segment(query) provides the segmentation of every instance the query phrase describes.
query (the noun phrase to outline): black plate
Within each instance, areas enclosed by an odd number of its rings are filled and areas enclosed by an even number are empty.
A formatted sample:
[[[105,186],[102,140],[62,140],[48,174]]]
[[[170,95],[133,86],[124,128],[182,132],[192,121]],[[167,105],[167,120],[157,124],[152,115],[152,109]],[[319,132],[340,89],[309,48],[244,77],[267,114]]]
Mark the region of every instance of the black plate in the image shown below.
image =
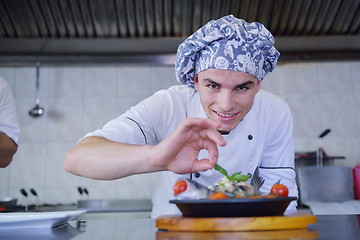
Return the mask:
[[[283,215],[290,202],[298,199],[295,197],[286,197],[282,198],[278,198],[246,199],[226,199],[212,200],[208,199],[200,200],[170,200],[169,202],[177,205],[177,206],[185,217],[241,217],[264,216],[279,216]]]

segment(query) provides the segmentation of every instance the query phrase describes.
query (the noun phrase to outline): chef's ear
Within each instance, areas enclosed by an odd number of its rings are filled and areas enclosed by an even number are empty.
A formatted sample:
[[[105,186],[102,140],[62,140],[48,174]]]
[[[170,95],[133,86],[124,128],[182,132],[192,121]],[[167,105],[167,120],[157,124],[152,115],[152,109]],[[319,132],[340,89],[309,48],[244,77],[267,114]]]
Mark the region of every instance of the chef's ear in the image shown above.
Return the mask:
[[[198,74],[195,74],[194,79],[194,86],[197,91],[198,91]]]
[[[256,89],[256,93],[260,90],[261,86],[261,80],[259,80],[257,79]]]

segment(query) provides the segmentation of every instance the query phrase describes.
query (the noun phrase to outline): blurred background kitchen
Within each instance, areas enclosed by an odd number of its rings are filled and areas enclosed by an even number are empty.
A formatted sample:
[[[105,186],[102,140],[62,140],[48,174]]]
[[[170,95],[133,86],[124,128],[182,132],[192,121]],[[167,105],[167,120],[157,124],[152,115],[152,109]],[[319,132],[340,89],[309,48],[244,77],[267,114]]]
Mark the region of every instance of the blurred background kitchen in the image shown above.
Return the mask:
[[[188,0],[184,1],[156,0],[72,1],[2,0],[0,4],[0,76],[6,79],[12,88],[20,121],[21,135],[18,151],[9,167],[0,171],[0,197],[10,196],[18,199],[18,204],[24,204],[25,199],[20,192],[22,188],[28,191],[32,188],[36,190],[38,198],[30,194],[27,201],[32,204],[74,204],[80,199],[150,199],[158,177],[156,173],[133,176],[113,181],[95,181],[71,175],[63,170],[64,154],[86,133],[102,127],[106,122],[121,114],[131,106],[160,89],[177,84],[174,73],[174,63],[177,46],[187,36],[208,21],[231,13],[250,22],[257,21],[262,22],[275,35],[277,47],[282,54],[277,69],[263,81],[263,88],[281,96],[288,102],[293,112],[295,149],[298,154],[315,153],[321,146],[328,156],[339,156],[326,164],[354,167],[360,160],[360,0],[322,0],[271,0]],[[27,113],[35,106],[36,62],[40,62],[39,74],[39,101],[44,110],[43,116],[35,118]],[[90,194],[79,194],[78,187],[86,188]],[[318,136],[326,129],[332,129],[323,139]],[[317,164],[313,157],[304,164]]]

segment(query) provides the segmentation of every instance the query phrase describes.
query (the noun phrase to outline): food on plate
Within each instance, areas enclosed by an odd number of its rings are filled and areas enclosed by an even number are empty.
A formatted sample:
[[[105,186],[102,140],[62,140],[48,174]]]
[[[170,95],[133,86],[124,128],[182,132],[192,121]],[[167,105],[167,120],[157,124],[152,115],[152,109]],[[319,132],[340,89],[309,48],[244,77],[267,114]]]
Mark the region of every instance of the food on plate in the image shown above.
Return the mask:
[[[251,178],[252,175],[249,173],[245,175],[241,174],[241,172],[237,172],[231,175],[228,175],[227,171],[219,165],[217,163],[215,166],[215,170],[219,171],[222,174],[228,179],[231,181],[235,181],[240,182],[246,181]]]
[[[228,199],[228,196],[224,193],[220,192],[216,192],[212,194],[211,194],[209,198],[210,199],[214,199],[212,200],[217,199]]]
[[[288,197],[289,192],[287,187],[284,185],[280,183],[280,179],[278,182],[273,185],[270,191],[270,194],[276,195],[282,197]]]
[[[173,190],[176,199],[183,199],[181,200],[190,199],[207,199],[213,192],[208,188],[192,180],[183,178],[180,178],[175,184]]]
[[[185,180],[179,180],[179,182],[178,180],[174,186],[174,193],[175,195],[180,193],[186,191],[187,187],[187,184]]]
[[[215,170],[219,171],[224,177],[220,181],[216,182],[213,186],[207,187],[200,184],[195,181],[188,179],[182,178],[177,181],[174,186],[173,190],[175,197],[179,200],[214,199],[246,198],[251,199],[267,198],[288,197],[289,192],[287,187],[279,182],[280,180],[273,185],[269,194],[261,194],[258,189],[251,184],[247,182],[245,182],[253,176],[249,173],[244,175],[240,172],[237,172],[231,175],[230,176],[225,169],[218,165],[216,165]],[[262,178],[261,185],[262,185],[264,181]],[[256,173],[254,173],[254,177],[256,177]]]
[[[224,177],[213,186],[209,187],[212,191],[217,192],[221,192],[226,194],[231,197],[241,198],[245,198],[251,196],[256,195],[256,193],[254,187],[250,184],[249,183],[240,181],[240,182],[236,181],[232,181],[228,179],[230,178]]]

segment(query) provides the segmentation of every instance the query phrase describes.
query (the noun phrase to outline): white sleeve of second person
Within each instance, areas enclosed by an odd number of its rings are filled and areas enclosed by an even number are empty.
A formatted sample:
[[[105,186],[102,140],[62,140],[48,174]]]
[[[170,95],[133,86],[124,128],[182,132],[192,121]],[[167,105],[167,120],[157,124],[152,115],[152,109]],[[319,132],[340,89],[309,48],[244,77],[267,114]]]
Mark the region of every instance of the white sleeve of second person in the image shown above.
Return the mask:
[[[0,132],[4,133],[9,137],[17,144],[18,144],[20,133],[19,123],[18,116],[16,111],[16,107],[13,95],[12,94],[11,90],[8,84],[5,80],[0,77]]]

